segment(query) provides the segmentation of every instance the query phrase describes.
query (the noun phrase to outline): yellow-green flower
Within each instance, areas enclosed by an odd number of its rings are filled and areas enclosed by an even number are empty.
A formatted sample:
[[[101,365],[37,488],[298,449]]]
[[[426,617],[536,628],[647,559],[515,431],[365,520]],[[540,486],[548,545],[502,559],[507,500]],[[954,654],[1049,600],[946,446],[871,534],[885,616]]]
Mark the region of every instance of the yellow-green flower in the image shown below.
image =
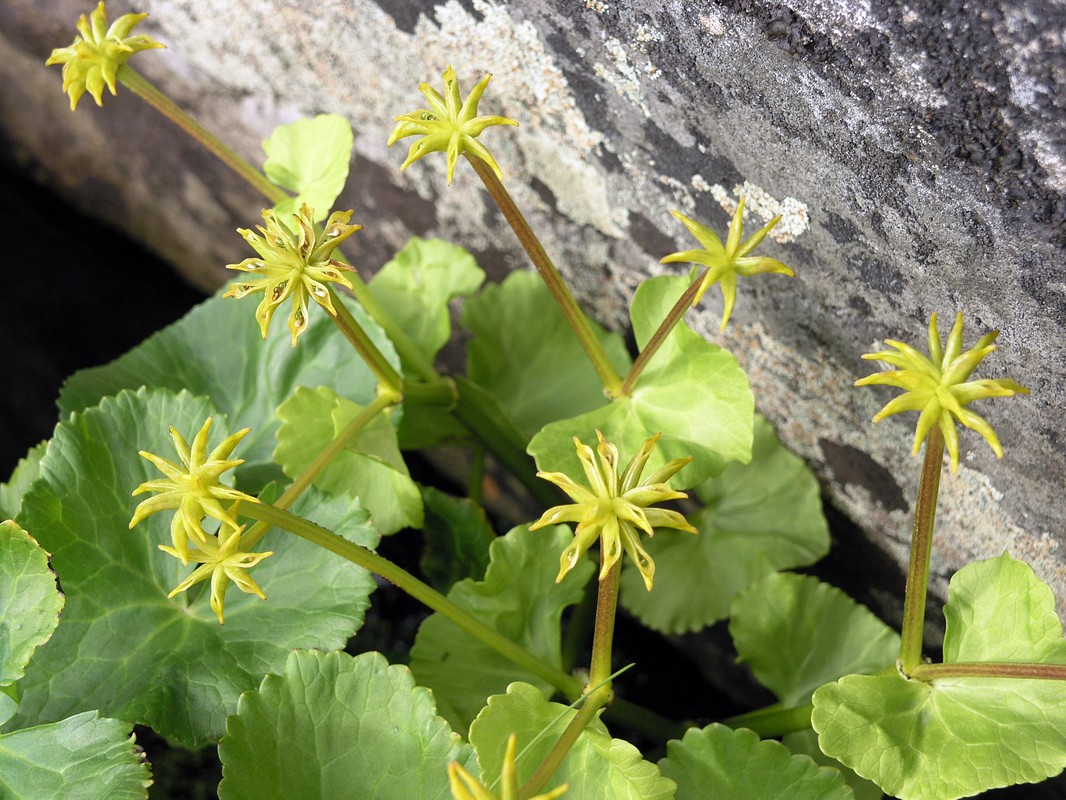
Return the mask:
[[[884,340],[886,344],[896,349],[862,355],[862,359],[883,361],[896,368],[867,376],[855,382],[856,386],[883,384],[901,388],[905,392],[891,401],[873,418],[874,422],[904,411],[920,411],[912,452],[917,455],[922,443],[934,425],[939,428],[951,458],[952,470],[957,472],[959,459],[956,421],[980,433],[998,457],[1002,457],[1002,447],[993,429],[986,419],[964,407],[981,398],[1012,396],[1029,391],[1011,379],[967,380],[979,363],[996,348],[993,343],[1000,333],[995,330],[981,338],[973,348],[963,351],[963,317],[960,311],[949,335],[946,348],[942,346],[935,313],[931,317],[928,334],[929,358],[907,344],[893,340]]]
[[[419,87],[431,108],[417,110],[394,118],[397,123],[387,142],[390,147],[398,140],[415,135],[423,137],[411,145],[406,159],[400,169],[404,169],[428,153],[438,151],[447,153],[447,182],[451,183],[456,163],[460,154],[467,153],[484,160],[502,180],[501,170],[489,152],[476,138],[488,127],[495,125],[519,125],[516,121],[498,116],[477,116],[477,106],[492,76],[487,74],[471,91],[464,103],[461,99],[459,84],[454,71],[450,65],[443,74],[445,89],[444,97],[424,81]]]
[[[164,48],[163,44],[146,35],[129,36],[132,29],[149,15],[145,13],[122,15],[108,28],[105,5],[102,0],[88,18],[83,14],[76,25],[79,35],[69,47],[54,49],[45,65],[63,64],[63,91],[70,96],[72,111],[87,90],[98,106],[102,106],[102,94],[105,86],[116,96],[116,74],[134,53],[149,49]]]
[[[636,564],[649,591],[653,586],[654,563],[639,542],[639,529],[652,536],[656,527],[666,527],[698,533],[679,512],[649,508],[652,504],[688,497],[685,493],[671,489],[665,482],[691,461],[691,457],[674,459],[643,481],[641,474],[659,438],[659,434],[645,440],[638,453],[618,475],[618,450],[597,431],[599,460],[598,464],[592,449],[574,437],[574,442],[590,488],[578,484],[561,472],[538,472],[538,476],[557,485],[576,502],[551,508],[531,526],[531,530],[558,523],[577,522],[574,542],[565,549],[560,559],[561,567],[556,582],[561,580],[597,538],[601,538],[601,581],[605,578],[624,550]]]
[[[170,526],[174,552],[185,564],[192,556],[188,549],[189,538],[203,547],[212,537],[203,530],[202,520],[209,516],[235,531],[239,529],[237,522],[222,505],[222,501],[244,500],[258,503],[256,498],[220,483],[220,478],[223,473],[243,463],[243,459],[228,459],[236,446],[251,429],[246,428],[228,437],[208,455],[207,444],[212,418],[209,417],[195,437],[191,447],[173,426],[170,431],[181,465],[142,450],[139,454],[156,466],[167,477],[143,482],[133,492],[133,497],[149,491],[155,495],[139,503],[129,525],[131,529],[148,516],[171,508],[177,510]]]
[[[322,234],[315,234],[313,210],[304,204],[298,213],[293,215],[295,231],[285,225],[274,211],[268,209],[261,212],[267,227],[257,226],[258,233],[245,229],[237,230],[259,255],[236,264],[229,264],[226,268],[257,274],[256,279],[235,285],[223,295],[237,299],[262,291],[264,296],[255,313],[265,339],[273,313],[280,304],[290,297],[292,301],[288,324],[294,348],[300,335],[307,329],[309,296],[332,316],[337,315],[326,283],[336,283],[351,289],[351,284],[341,271],[354,271],[352,267],[331,258],[334,248],[363,226],[347,224],[353,211],[335,212],[327,219]]]
[[[516,735],[512,734],[508,739],[500,780],[502,794],[498,797],[468,772],[456,761],[450,762],[448,767],[449,781],[453,800],[519,800],[519,788],[515,763],[516,753]],[[567,791],[569,785],[565,784],[546,793],[539,794],[529,800],[555,800]]]
[[[708,268],[692,304],[698,304],[705,292],[715,283],[719,284],[723,297],[723,315],[720,329],[724,331],[734,307],[736,298],[737,275],[750,276],[765,273],[776,273],[794,277],[794,271],[782,262],[768,257],[758,257],[749,255],[778,223],[781,216],[775,217],[746,241],[742,242],[744,205],[745,199],[741,198],[731,223],[725,246],[712,230],[676,211],[670,212],[683,223],[704,249],[673,253],[661,259],[661,263],[683,262],[700,264]]]
[[[245,552],[240,549],[242,528],[232,531],[221,529],[218,538],[208,537],[197,547],[187,553],[188,558],[201,564],[169,593],[168,599],[198,583],[211,578],[210,605],[217,616],[220,624],[224,624],[224,599],[226,591],[231,581],[244,592],[257,595],[261,599],[266,599],[265,595],[252,577],[248,574],[248,570],[273,553],[272,552],[258,553]],[[184,555],[174,548],[160,545],[160,549],[185,561]]]

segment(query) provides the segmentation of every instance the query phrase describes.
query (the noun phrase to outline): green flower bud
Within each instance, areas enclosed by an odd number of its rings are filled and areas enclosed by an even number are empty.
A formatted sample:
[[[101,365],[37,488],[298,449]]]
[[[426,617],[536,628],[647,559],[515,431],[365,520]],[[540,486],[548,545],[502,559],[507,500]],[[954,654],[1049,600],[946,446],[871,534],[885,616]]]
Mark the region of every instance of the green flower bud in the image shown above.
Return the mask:
[[[70,96],[72,112],[86,91],[92,96],[98,106],[102,106],[102,94],[105,86],[116,96],[116,74],[135,52],[166,47],[148,35],[129,36],[132,29],[149,15],[144,13],[123,15],[108,27],[105,3],[101,0],[95,10],[87,17],[83,14],[76,25],[79,35],[69,47],[54,49],[45,65],[63,64],[63,92]]]
[[[992,344],[1000,333],[995,331],[985,335],[970,350],[962,351],[963,316],[960,311],[949,335],[946,349],[942,346],[935,312],[931,317],[928,334],[929,358],[910,346],[896,340],[884,340],[894,349],[863,355],[862,359],[886,362],[896,368],[867,376],[855,382],[855,386],[888,385],[903,389],[904,393],[891,401],[873,418],[874,423],[902,411],[920,411],[913,446],[913,455],[918,453],[922,443],[934,425],[939,428],[951,458],[952,470],[957,472],[959,460],[959,443],[956,422],[975,430],[983,436],[997,456],[1002,458],[1002,447],[992,427],[984,418],[964,407],[981,398],[1012,396],[1029,392],[1012,379],[967,380],[981,361],[997,348]]]
[[[737,275],[748,276],[765,273],[776,273],[794,277],[794,271],[782,262],[768,257],[757,257],[749,255],[778,223],[781,217],[775,217],[755,234],[742,243],[744,198],[741,198],[732,220],[725,246],[713,231],[677,211],[671,211],[700,243],[704,249],[679,252],[668,255],[661,259],[661,263],[688,262],[704,265],[708,270],[693,300],[693,306],[697,305],[705,292],[715,283],[719,284],[723,297],[723,315],[720,329],[724,331],[734,307],[736,298]]]
[[[654,563],[639,542],[639,530],[653,536],[655,527],[666,527],[698,533],[679,512],[648,507],[653,504],[687,497],[686,493],[670,489],[666,481],[691,461],[691,457],[674,459],[642,482],[641,474],[659,438],[659,433],[646,440],[637,454],[619,476],[617,448],[597,431],[599,463],[595,459],[593,450],[575,437],[574,442],[590,487],[579,485],[563,473],[538,472],[538,476],[557,485],[576,502],[551,508],[531,526],[531,530],[563,522],[578,522],[574,542],[564,550],[560,560],[562,566],[555,582],[560,581],[597,539],[601,539],[601,581],[605,578],[624,550],[636,564],[649,591],[653,585]]]
[[[516,121],[498,116],[477,116],[477,105],[492,76],[487,74],[471,91],[464,103],[461,99],[459,84],[454,71],[450,65],[443,74],[445,92],[444,97],[425,82],[419,86],[430,107],[395,117],[397,124],[386,144],[391,147],[398,140],[415,135],[423,137],[411,145],[406,159],[399,169],[403,170],[429,152],[439,151],[447,154],[447,182],[451,183],[456,163],[460,154],[467,153],[485,161],[502,181],[501,170],[489,152],[476,138],[488,127],[496,125],[519,125]]]

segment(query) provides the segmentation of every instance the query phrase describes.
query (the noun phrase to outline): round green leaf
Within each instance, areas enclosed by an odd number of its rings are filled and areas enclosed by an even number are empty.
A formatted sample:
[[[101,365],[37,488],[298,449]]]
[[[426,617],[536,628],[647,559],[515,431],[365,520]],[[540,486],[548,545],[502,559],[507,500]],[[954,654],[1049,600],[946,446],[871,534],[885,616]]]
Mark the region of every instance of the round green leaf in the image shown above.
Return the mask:
[[[463,580],[453,586],[447,597],[494,629],[554,666],[561,666],[560,619],[564,609],[580,601],[584,586],[595,569],[587,558],[568,573],[560,584],[554,582],[559,569],[559,556],[573,537],[567,526],[555,526],[531,532],[524,525],[495,540],[490,547],[490,562],[483,581]],[[491,694],[502,692],[515,679],[529,682],[548,694],[552,686],[519,667],[437,613],[422,622],[411,652],[411,668],[419,683],[434,690],[440,712],[457,730],[465,730]]]
[[[596,441],[595,430],[600,430],[625,459],[636,453],[643,441],[658,432],[663,435],[647,466],[649,473],[673,458],[691,456],[695,459],[670,482],[677,488],[692,486],[720,473],[730,461],[748,462],[751,456],[754,403],[747,377],[730,353],[707,341],[682,322],[677,325],[638,380],[634,392],[584,414],[545,425],[532,439],[528,449],[541,471],[558,471],[570,475],[583,474],[572,442],[574,435],[585,442]],[[644,282],[635,294],[630,313],[638,345],[644,346],[688,284],[681,278],[661,277]]]
[[[0,485],[0,519],[13,519],[17,517],[21,506],[22,497],[28,490],[37,477],[39,463],[45,451],[47,442],[42,442],[29,450],[25,456],[19,460],[8,482]]]
[[[305,203],[315,211],[315,222],[326,219],[336,198],[343,189],[348,175],[354,140],[353,131],[347,120],[337,114],[322,114],[313,118],[297,120],[293,123],[278,126],[262,145],[267,157],[262,170],[272,182],[283,188],[296,193],[296,197],[279,202],[274,208],[283,218],[297,211]]]
[[[446,765],[454,759],[465,765],[473,760],[471,750],[435,711],[432,693],[416,685],[407,667],[389,665],[379,653],[366,653],[354,658],[342,652],[297,651],[290,654],[282,675],[267,675],[257,691],[243,694],[236,714],[227,720],[227,732],[219,746],[224,776],[219,788],[220,800],[286,800],[310,797],[333,798],[349,797],[364,800],[450,800]]]
[[[314,486],[330,494],[357,498],[370,513],[374,526],[385,536],[406,527],[422,527],[423,509],[419,488],[411,478],[398,446],[396,432],[388,413],[379,413],[341,452],[337,453],[315,479]],[[364,410],[362,406],[339,396],[327,386],[314,389],[300,387],[277,409],[277,416],[283,422],[277,433],[278,444],[274,456],[289,477],[294,479]]]
[[[57,626],[64,599],[56,584],[56,577],[49,567],[47,554],[28,533],[11,520],[0,523],[0,689],[9,686],[24,675],[24,670],[34,651],[48,640]]]
[[[58,722],[0,735],[0,796],[8,800],[145,800],[152,779],[143,755],[131,735],[132,725],[118,720],[102,718],[94,711],[88,711]]]
[[[470,739],[476,751],[483,784],[488,785],[499,780],[507,741],[513,733],[517,740],[516,765],[519,785],[524,783],[542,761],[576,712],[560,704],[549,702],[538,688],[517,681],[506,688],[506,693],[491,697],[470,728]],[[674,784],[662,776],[655,765],[645,760],[633,745],[623,740],[613,739],[602,724],[596,720],[581,734],[542,792],[566,783],[570,787],[563,796],[567,800],[667,800],[674,797]]]
[[[927,681],[906,678],[894,666],[875,676],[851,675],[816,690],[812,720],[822,750],[902,800],[950,800],[1017,783],[1038,782],[1061,772],[1066,765],[1066,692],[1061,681],[978,677],[939,678]],[[1002,661],[1066,664],[1066,645],[1051,590],[1026,565],[1006,556],[967,565],[950,582],[944,650],[946,662]]]
[[[451,337],[451,317],[449,302],[455,298],[473,294],[484,281],[485,275],[469,252],[463,248],[440,239],[424,239],[413,236],[399,252],[376,273],[369,284],[377,300],[389,310],[394,319],[431,363],[438,352]]]
[[[191,310],[184,318],[157,333],[109,365],[77,372],[66,381],[58,401],[63,417],[92,406],[124,389],[165,388],[209,397],[216,408],[227,415],[233,430],[248,426],[253,430],[241,443],[240,454],[247,462],[240,470],[271,463],[278,421],[274,410],[300,386],[330,385],[342,397],[365,405],[375,399],[376,379],[326,314],[311,312],[309,325],[295,349],[291,345],[291,333],[276,319],[264,341],[254,317],[256,305],[255,299],[235,300],[217,295]],[[349,303],[353,315],[393,366],[399,368],[398,356],[379,328],[355,303]]]
[[[603,406],[605,401],[602,382],[544,282],[536,273],[512,272],[501,284],[491,285],[465,302],[462,323],[475,337],[467,346],[467,375],[473,381],[489,390],[510,414],[527,439],[543,426],[558,419],[571,417]],[[622,375],[629,369],[630,360],[621,337],[590,321],[593,333],[604,347],[612,364]]]
[[[780,573],[764,577],[739,594],[734,600],[729,628],[740,660],[746,661],[759,681],[773,692],[785,706],[794,706],[809,702],[812,692],[820,686],[848,674],[877,672],[894,663],[899,651],[899,636],[867,609],[841,591],[810,576]]]
[[[648,627],[675,634],[698,630],[728,616],[733,597],[757,579],[778,570],[807,565],[821,558],[829,549],[828,528],[823,514],[817,481],[803,461],[783,448],[766,419],[757,416],[750,464],[731,464],[718,478],[710,479],[695,489],[695,493],[707,506],[688,519],[701,532],[695,536],[667,531],[645,542],[646,549],[656,563],[656,582],[649,593],[636,569],[623,570],[620,601]]]
[[[746,800],[851,800],[854,796],[838,771],[819,766],[806,756],[794,755],[779,742],[761,739],[747,728],[734,730],[719,724],[712,724],[700,730],[691,728],[680,741],[674,740],[667,744],[667,757],[658,763],[664,775],[677,783],[676,800],[705,800],[709,798],[742,798]]]
[[[280,669],[292,647],[340,648],[360,626],[375,582],[367,572],[281,530],[269,533],[259,548],[274,551],[252,573],[268,597],[266,601],[230,588],[222,627],[208,605],[208,591],[191,600],[186,592],[169,601],[165,595],[192,569],[156,548],[170,540],[168,514],[155,514],[131,532],[127,527],[138,499],[129,496],[134,487],[158,474],[154,466],[136,454],[140,449],[173,458],[168,424],[188,436],[213,414],[212,447],[227,434],[225,421],[206,399],[145,389],[111,398],[59,425],[41,464],[41,477],[23,501],[23,522],[53,555],[53,565],[68,600],[57,633],[35,655],[20,686],[24,693],[16,720],[19,725],[57,720],[77,712],[97,708],[110,716],[148,724],[167,737],[193,747],[221,736],[226,714],[234,709],[240,692],[256,687],[265,672]],[[348,537],[372,548],[378,539],[359,505],[315,495],[293,509]]]

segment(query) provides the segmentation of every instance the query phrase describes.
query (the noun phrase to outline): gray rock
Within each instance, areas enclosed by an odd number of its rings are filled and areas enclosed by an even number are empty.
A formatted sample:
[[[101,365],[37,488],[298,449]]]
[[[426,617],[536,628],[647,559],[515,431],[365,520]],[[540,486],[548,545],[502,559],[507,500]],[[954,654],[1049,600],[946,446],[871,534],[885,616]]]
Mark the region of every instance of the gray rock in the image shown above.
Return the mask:
[[[693,2],[547,2],[331,0],[310,4],[240,0],[145,0],[136,7],[152,14],[143,27],[170,48],[137,56],[135,66],[254,164],[261,160],[259,144],[277,124],[321,112],[343,113],[355,127],[357,157],[341,207],[354,207],[366,228],[348,254],[369,273],[412,233],[446,237],[473,249],[493,276],[527,266],[523,254],[468,168],[445,186],[443,159],[427,158],[399,174],[406,147],[385,148],[393,116],[423,104],[416,88],[452,62],[468,86],[485,71],[496,74],[481,109],[521,120],[520,129],[485,133],[512,191],[586,307],[608,326],[625,329],[627,300],[640,279],[667,271],[658,258],[693,244],[668,210],[679,209],[724,231],[739,193],[747,194],[751,227],[783,210],[782,234],[764,250],[794,267],[798,278],[769,277],[742,282],[736,312],[724,336],[717,333],[721,302],[714,290],[689,322],[734,352],[752,377],[759,409],[777,425],[785,442],[814,465],[832,502],[856,520],[871,540],[904,565],[920,460],[910,456],[913,417],[869,424],[889,393],[851,385],[872,367],[858,358],[888,336],[921,345],[932,311],[947,325],[957,309],[966,312],[970,342],[987,329],[1001,329],[1000,348],[979,374],[1016,378],[1033,394],[976,406],[998,430],[1007,454],[999,461],[977,434],[963,434],[961,469],[942,483],[933,592],[944,597],[947,577],[968,560],[1012,552],[1051,583],[1066,611],[1066,443],[1063,439],[1066,205],[1066,3],[1061,0],[960,0],[929,5],[854,0]],[[50,48],[70,43],[73,19],[91,5],[70,0],[7,0],[0,9],[0,130],[30,169],[81,206],[153,246],[200,286],[217,286],[245,248],[232,229],[256,221],[261,200],[127,91],[98,110],[87,97],[74,115],[59,90],[59,69],[42,67]],[[111,16],[132,9],[113,1]]]

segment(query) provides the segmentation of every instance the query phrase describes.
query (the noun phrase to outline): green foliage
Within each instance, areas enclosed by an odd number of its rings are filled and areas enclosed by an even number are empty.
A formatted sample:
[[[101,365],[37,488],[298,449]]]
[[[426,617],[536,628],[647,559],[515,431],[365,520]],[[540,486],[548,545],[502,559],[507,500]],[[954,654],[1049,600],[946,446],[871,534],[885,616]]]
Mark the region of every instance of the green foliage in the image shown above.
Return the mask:
[[[869,611],[839,590],[812,577],[792,574],[774,574],[761,578],[734,599],[729,627],[739,658],[748,663],[759,682],[771,690],[786,707],[808,702],[814,689],[848,674],[877,672],[894,663],[899,650],[899,636]]]
[[[228,720],[226,735],[218,746],[225,773],[218,792],[221,800],[265,800],[310,797],[356,797],[362,800],[438,800],[450,800],[446,764],[455,759],[465,764],[472,761],[471,750],[436,712],[431,692],[416,686],[407,667],[389,665],[382,655],[370,652],[354,658],[341,652],[296,651],[290,654],[280,675],[267,675],[258,690],[243,695],[237,713]]]
[[[173,740],[195,747],[218,737],[241,692],[254,688],[264,672],[280,668],[293,647],[337,648],[360,626],[374,582],[366,572],[304,542],[278,534],[265,540],[275,555],[258,566],[256,576],[270,601],[234,592],[226,604],[226,624],[220,627],[204,593],[194,600],[165,597],[189,569],[157,549],[157,544],[169,542],[169,521],[154,516],[131,532],[128,525],[135,501],[129,493],[155,470],[137,451],[165,451],[171,444],[164,420],[187,431],[214,414],[213,437],[223,438],[227,433],[224,421],[206,399],[144,389],[110,398],[60,424],[40,465],[41,478],[25,497],[19,520],[50,551],[66,597],[66,609],[54,637],[36,653],[21,684],[22,704],[15,719],[18,726],[54,721],[88,709],[149,725]],[[378,538],[357,504],[309,495],[298,509],[372,547]]]
[[[746,729],[733,730],[719,724],[712,724],[700,730],[690,729],[680,741],[670,741],[666,758],[658,762],[663,774],[677,783],[676,800],[703,800],[714,797],[739,798],[746,800],[775,800],[786,797],[790,800],[849,800],[855,796],[837,771],[820,767],[805,756],[794,755],[778,742],[760,740],[757,735]]]
[[[481,581],[489,564],[490,546],[496,537],[483,509],[470,499],[452,497],[430,487],[422,487],[425,515],[423,531],[426,542],[426,547],[421,566],[429,582],[440,591],[447,592],[456,582],[465,578]]]
[[[563,610],[581,600],[583,588],[595,568],[586,560],[578,565],[558,584],[554,583],[560,554],[573,536],[566,526],[556,526],[533,532],[522,526],[497,539],[490,548],[490,562],[483,581],[463,580],[453,586],[447,597],[499,632],[518,643],[553,666],[560,666],[560,618]],[[440,714],[458,730],[465,730],[483,706],[488,695],[503,692],[512,681],[522,680],[547,693],[552,688],[543,680],[519,668],[439,614],[432,615],[421,624],[411,655],[411,669],[420,684],[434,690]]]
[[[658,535],[645,544],[659,571],[671,577],[657,582],[649,593],[636,570],[623,571],[621,602],[647,626],[669,633],[683,633],[700,629],[727,617],[733,597],[759,578],[777,570],[812,564],[828,551],[829,539],[816,480],[807,465],[781,445],[769,424],[757,415],[751,463],[729,465],[719,477],[710,479],[695,488],[695,495],[707,504],[688,519],[701,532],[696,536]]]
[[[458,246],[442,240],[412,237],[399,252],[376,273],[369,283],[376,299],[390,309],[394,319],[431,363],[441,348],[452,337],[449,303],[452,299],[473,294],[483,283],[485,275],[469,252]]]
[[[21,505],[22,498],[38,476],[39,463],[45,451],[48,442],[42,442],[27,452],[26,456],[20,459],[8,482],[0,484],[0,519],[11,519],[17,516]]]
[[[812,721],[822,750],[903,800],[951,800],[1009,784],[1040,781],[1066,768],[1066,702],[1061,681],[984,677],[943,677],[927,681],[905,678],[894,666],[874,676],[850,675],[815,691]],[[967,565],[952,578],[945,614],[948,620],[944,644],[945,663],[980,662],[1027,662],[1066,665],[1066,643],[1051,591],[1025,564],[1004,556]]]
[[[513,272],[500,284],[487,286],[480,294],[465,303],[462,324],[476,337],[467,345],[467,373],[469,378],[490,391],[503,405],[527,439],[548,423],[588,412],[604,404],[603,386],[542,280],[533,272]],[[596,336],[606,350],[613,365],[621,372],[628,370],[630,363],[622,338],[591,323]]]
[[[517,736],[517,770],[520,784],[524,783],[547,754],[551,746],[576,712],[560,704],[549,702],[538,688],[516,681],[507,687],[506,693],[492,696],[471,726],[470,739],[475,749],[483,783],[488,785],[499,779],[507,739],[512,733]],[[667,800],[673,797],[674,785],[660,774],[655,765],[642,759],[639,751],[627,741],[612,738],[603,725],[597,722],[586,728],[547,785],[549,789],[565,783],[570,787],[563,797],[567,800]]]
[[[314,210],[316,223],[326,219],[335,200],[343,189],[348,176],[354,140],[352,128],[347,119],[335,114],[324,114],[308,119],[302,119],[290,124],[278,126],[262,144],[267,157],[263,167],[264,174],[276,185],[295,193],[295,197],[282,201],[273,208],[284,220],[305,204]]]
[[[0,735],[0,794],[7,800],[96,800],[104,796],[110,800],[145,800],[150,779],[150,773],[143,754],[135,747],[130,723],[100,717],[96,711],[87,711],[58,722]]]
[[[597,429],[622,452],[637,452],[645,438],[661,432],[660,444],[648,465],[649,472],[678,457],[693,456],[694,461],[671,482],[677,488],[691,487],[721,472],[730,461],[749,462],[751,455],[754,403],[746,377],[732,355],[702,337],[682,322],[676,327],[645,370],[631,395],[614,400],[580,416],[549,423],[534,436],[528,448],[541,470],[581,475],[581,468],[571,438],[593,441]],[[634,296],[630,314],[638,346],[644,346],[688,284],[683,278],[661,277],[644,282]]]
[[[300,386],[330,385],[338,395],[363,405],[374,399],[376,383],[374,376],[329,319],[320,313],[312,316],[299,348],[292,349],[290,333],[281,326],[274,326],[264,342],[250,309],[237,302],[217,295],[191,310],[184,318],[157,333],[109,365],[80,371],[66,381],[58,401],[63,416],[88,408],[124,389],[163,388],[207,396],[217,409],[229,417],[231,428],[252,427],[250,435],[242,442],[240,454],[246,461],[243,470],[271,465],[277,422],[274,411]],[[383,333],[357,306],[351,311],[395,368],[400,361]],[[174,422],[163,417],[158,423],[163,430]],[[273,473],[252,488],[257,489],[277,474]]]
[[[379,414],[375,416],[317,476],[313,485],[329,494],[357,498],[369,512],[373,523],[380,533],[387,535],[406,527],[421,527],[423,516],[421,496],[418,487],[410,477],[397,443],[396,432],[388,416]],[[278,444],[274,455],[276,461],[290,478],[295,478],[308,467],[315,457],[363,411],[363,407],[338,395],[329,387],[320,387],[314,390],[300,387],[276,411],[282,424],[277,434]]]

